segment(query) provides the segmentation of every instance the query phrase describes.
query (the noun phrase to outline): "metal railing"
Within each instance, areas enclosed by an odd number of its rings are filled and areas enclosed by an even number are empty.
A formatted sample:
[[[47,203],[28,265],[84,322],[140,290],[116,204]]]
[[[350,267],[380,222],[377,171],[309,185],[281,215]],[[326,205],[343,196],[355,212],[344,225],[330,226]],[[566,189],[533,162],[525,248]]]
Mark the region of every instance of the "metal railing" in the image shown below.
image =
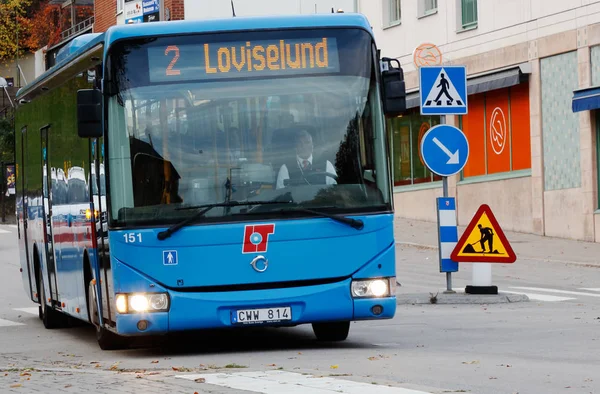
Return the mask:
[[[93,25],[94,21],[94,17],[93,16],[75,25],[68,29],[61,32],[61,41],[63,41],[87,29]]]

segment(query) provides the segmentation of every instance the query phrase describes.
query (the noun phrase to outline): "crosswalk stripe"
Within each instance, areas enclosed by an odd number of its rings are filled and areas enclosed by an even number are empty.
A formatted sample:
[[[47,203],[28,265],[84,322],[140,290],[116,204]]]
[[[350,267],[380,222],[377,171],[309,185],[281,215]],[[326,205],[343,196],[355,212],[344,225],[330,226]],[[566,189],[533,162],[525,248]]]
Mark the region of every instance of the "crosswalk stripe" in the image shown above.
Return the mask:
[[[3,229],[0,228],[0,234],[7,233],[11,233],[11,231]]]
[[[8,320],[0,319],[0,327],[20,326],[25,324],[22,323],[15,322]]]
[[[330,394],[334,393],[355,394],[363,394],[367,392],[371,394],[431,394],[426,392],[396,387],[392,387],[332,378],[315,376],[283,371],[255,371],[257,372],[227,373],[180,375],[175,377],[184,379],[193,380],[200,378],[205,379],[205,383],[230,388],[266,394],[279,394],[284,392],[288,394]]]
[[[582,290],[596,292],[600,292],[600,288],[579,288],[579,290]]]
[[[560,294],[564,294],[577,295],[595,297],[600,297],[600,294],[588,293],[575,291],[571,291],[552,289],[547,288],[527,287],[511,287],[509,288],[516,289],[535,291],[540,291]]]
[[[37,307],[29,307],[27,308],[12,308],[16,311],[19,311],[34,315],[38,315],[39,313],[39,308]]]
[[[573,300],[577,298],[567,297],[563,297],[541,294],[540,294],[525,292],[506,291],[506,290],[502,292],[513,294],[521,294],[525,295],[531,300],[541,301],[554,302],[558,302],[562,301]]]

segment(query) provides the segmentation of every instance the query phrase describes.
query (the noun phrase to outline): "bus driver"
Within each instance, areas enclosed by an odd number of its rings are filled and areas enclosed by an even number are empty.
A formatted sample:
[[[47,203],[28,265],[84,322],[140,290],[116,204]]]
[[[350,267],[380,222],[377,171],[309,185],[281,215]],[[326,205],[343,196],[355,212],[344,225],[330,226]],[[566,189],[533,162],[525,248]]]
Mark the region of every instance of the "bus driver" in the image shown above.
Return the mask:
[[[313,143],[311,134],[305,130],[301,130],[296,134],[295,143],[296,160],[297,168],[292,168],[291,173],[293,179],[303,179],[308,183],[313,183],[314,177],[308,177],[314,173],[320,173],[325,172],[337,176],[336,172],[332,163],[327,159],[324,168],[317,163],[313,163]],[[290,179],[290,172],[286,164],[283,164],[278,173],[276,188],[279,189],[284,187],[284,180]],[[329,176],[321,175],[325,180],[325,184],[336,184],[335,179]],[[314,182],[318,184],[323,182]]]

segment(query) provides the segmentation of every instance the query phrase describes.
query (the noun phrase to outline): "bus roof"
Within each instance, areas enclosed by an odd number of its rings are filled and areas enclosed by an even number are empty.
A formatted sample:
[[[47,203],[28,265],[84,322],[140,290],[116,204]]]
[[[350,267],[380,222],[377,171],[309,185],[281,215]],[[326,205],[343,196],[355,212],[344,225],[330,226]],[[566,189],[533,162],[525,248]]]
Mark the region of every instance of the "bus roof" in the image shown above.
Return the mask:
[[[56,64],[26,86],[17,91],[17,100],[69,63],[99,44],[104,42],[104,55],[114,42],[124,39],[142,37],[153,37],[165,35],[256,30],[268,29],[307,28],[348,27],[363,28],[374,37],[370,24],[364,15],[357,13],[333,13],[329,14],[320,14],[276,16],[235,17],[220,19],[206,19],[145,23],[112,26],[104,33],[98,33],[86,34],[75,38],[59,51]]]

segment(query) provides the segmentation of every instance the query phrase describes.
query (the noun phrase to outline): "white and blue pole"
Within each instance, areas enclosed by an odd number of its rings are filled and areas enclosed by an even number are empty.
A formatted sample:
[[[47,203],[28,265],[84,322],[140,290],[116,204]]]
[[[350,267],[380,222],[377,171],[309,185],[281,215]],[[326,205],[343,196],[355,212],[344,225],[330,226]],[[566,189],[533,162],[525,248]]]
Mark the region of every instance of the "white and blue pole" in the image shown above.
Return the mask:
[[[440,272],[445,272],[447,280],[447,289],[444,293],[455,293],[452,287],[452,283],[451,272],[458,272],[458,263],[452,260],[450,256],[458,241],[458,232],[456,214],[456,202],[454,197],[439,197],[437,200],[438,238],[438,244],[440,267]]]

